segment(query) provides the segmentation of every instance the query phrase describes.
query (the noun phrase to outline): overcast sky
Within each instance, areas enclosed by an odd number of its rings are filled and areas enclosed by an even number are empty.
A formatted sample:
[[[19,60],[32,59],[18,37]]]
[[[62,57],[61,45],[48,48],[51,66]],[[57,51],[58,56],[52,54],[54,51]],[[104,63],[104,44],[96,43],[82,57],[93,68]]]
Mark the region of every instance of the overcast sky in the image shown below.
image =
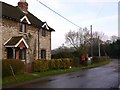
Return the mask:
[[[93,31],[96,31],[105,33],[107,36],[118,35],[118,1],[120,0],[38,0],[40,1],[57,12],[65,17],[76,24],[83,28],[86,27],[89,29],[91,24],[92,26],[93,24]],[[25,0],[28,2],[29,6],[28,5],[28,10],[42,21],[46,21],[50,27],[54,28],[57,31],[53,32],[52,33],[52,49],[54,49],[60,46],[64,43],[65,43],[65,33],[66,33],[70,30],[78,30],[79,28],[72,24],[68,22],[51,11],[45,7],[36,0]],[[14,6],[17,6],[17,2],[21,1],[19,0],[0,0]]]

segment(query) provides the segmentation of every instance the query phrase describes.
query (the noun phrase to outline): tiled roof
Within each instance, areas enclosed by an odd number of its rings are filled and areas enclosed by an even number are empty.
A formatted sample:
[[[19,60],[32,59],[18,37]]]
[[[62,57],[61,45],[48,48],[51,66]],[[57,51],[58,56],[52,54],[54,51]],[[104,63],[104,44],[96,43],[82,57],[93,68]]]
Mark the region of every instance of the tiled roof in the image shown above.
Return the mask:
[[[12,37],[5,45],[6,46],[13,46],[17,44],[22,38],[22,36],[14,36],[16,37]]]
[[[31,13],[28,11],[28,14],[23,13],[19,8],[20,7],[16,6],[17,7],[10,5],[3,2],[2,3],[2,17],[6,17],[19,22],[22,17],[26,15],[30,22],[32,23],[30,24],[38,28],[41,28],[42,26],[45,22],[43,22]],[[48,30],[52,31],[56,31],[50,27],[49,26],[50,29]],[[0,2],[1,2],[1,1],[0,0]]]
[[[23,37],[21,36],[15,36],[9,39],[9,40],[4,43],[5,47],[18,47],[19,44],[23,41],[26,47],[28,48],[29,47],[27,43]]]

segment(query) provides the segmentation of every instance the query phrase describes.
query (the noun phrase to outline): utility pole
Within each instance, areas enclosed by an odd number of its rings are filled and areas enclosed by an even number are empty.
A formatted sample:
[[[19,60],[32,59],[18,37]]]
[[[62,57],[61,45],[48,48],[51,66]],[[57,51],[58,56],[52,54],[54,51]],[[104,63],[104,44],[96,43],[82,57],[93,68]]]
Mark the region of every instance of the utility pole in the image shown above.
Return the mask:
[[[92,30],[92,25],[90,25],[91,33],[91,57],[93,57],[93,41]]]
[[[98,35],[98,45],[99,57],[101,56],[100,47],[100,40]]]

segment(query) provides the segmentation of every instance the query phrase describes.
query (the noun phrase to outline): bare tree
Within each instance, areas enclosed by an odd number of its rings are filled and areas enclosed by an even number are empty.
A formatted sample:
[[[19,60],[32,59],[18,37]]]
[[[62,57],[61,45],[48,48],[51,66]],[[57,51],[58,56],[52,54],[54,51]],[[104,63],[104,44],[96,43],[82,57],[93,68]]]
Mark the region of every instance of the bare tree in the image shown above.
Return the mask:
[[[112,36],[111,37],[111,41],[113,42],[117,41],[118,37],[114,35]]]
[[[78,49],[80,46],[85,45],[89,42],[90,37],[90,33],[87,28],[82,29],[81,27],[78,31],[72,31],[70,30],[67,34],[66,32],[65,39],[66,39],[66,43],[72,46],[76,49]]]
[[[105,36],[106,35],[102,32],[95,31],[94,33],[93,31],[93,38],[98,38],[98,36],[100,40],[103,40]]]
[[[91,31],[86,28],[80,28],[79,30],[73,31],[70,30],[67,34],[66,32],[65,38],[66,40],[66,44],[68,44],[76,49],[77,52],[78,50],[78,53],[83,54],[88,54],[88,51],[90,54],[89,50],[90,50],[91,43],[90,45],[91,41]],[[105,36],[103,32],[98,32],[96,31],[92,33],[93,44],[92,44],[96,50],[93,51],[96,51],[95,54],[99,52],[97,51],[98,49],[98,40],[100,45],[101,44],[103,43],[104,36]]]

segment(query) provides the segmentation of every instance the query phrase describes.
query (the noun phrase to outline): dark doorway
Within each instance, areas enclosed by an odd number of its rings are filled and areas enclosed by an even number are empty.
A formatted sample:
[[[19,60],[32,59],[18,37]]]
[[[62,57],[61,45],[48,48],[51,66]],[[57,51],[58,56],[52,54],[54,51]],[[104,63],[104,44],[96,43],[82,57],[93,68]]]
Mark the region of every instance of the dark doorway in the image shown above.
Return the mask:
[[[7,59],[13,59],[13,49],[9,47],[7,49]]]

